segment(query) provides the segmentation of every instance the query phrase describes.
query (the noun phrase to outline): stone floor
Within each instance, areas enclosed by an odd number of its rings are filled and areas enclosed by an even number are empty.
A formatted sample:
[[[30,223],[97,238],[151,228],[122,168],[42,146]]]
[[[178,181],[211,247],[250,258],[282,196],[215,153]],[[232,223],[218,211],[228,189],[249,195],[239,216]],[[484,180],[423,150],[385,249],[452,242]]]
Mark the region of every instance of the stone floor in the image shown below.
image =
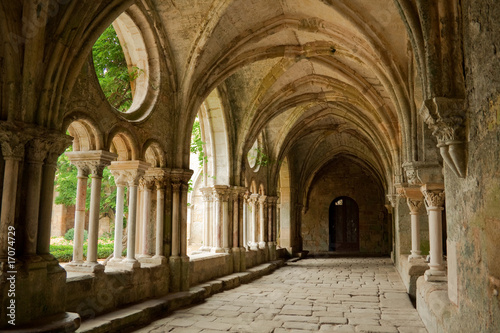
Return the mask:
[[[417,312],[413,307],[397,272],[389,259],[358,258],[344,259],[333,258],[331,259],[307,259],[288,264],[282,268],[249,284],[214,295],[201,304],[174,312],[169,316],[135,332],[147,333],[172,332],[278,332],[385,332],[416,333],[427,332]]]

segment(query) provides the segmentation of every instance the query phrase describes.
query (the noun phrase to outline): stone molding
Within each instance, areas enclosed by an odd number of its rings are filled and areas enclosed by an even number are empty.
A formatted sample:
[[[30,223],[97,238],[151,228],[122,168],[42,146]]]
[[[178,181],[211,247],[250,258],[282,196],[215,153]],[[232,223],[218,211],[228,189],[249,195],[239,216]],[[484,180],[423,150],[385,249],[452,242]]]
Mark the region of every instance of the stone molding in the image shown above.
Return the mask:
[[[440,183],[444,182],[442,167],[439,163],[435,162],[428,162],[414,161],[412,162],[407,162],[402,165],[406,175],[406,180],[408,185],[413,186],[420,186],[427,183]]]
[[[144,175],[150,164],[139,160],[133,161],[113,161],[109,167],[109,169],[114,175],[118,175],[119,178],[123,179],[127,182],[129,186],[138,186],[140,178]]]
[[[453,99],[441,97],[436,97],[424,101],[420,109],[420,113],[424,121],[430,128],[433,136],[437,138],[438,142],[437,146],[440,150],[441,155],[446,163],[455,174],[457,176],[461,178],[465,178],[467,165],[465,150],[465,101],[462,99]]]

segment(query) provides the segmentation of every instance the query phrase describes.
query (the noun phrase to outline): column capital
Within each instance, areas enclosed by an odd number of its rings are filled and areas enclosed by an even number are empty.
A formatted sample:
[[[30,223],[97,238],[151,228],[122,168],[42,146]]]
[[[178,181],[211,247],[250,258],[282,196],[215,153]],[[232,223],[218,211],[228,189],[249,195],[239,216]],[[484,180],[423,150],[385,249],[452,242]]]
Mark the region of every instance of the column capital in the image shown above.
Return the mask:
[[[51,146],[47,154],[45,162],[47,165],[51,165],[56,166],[59,156],[64,153],[64,151],[73,143],[73,138],[67,135],[58,133],[51,136],[50,142],[51,140]]]
[[[409,186],[420,186],[427,183],[440,183],[444,181],[442,170],[442,166],[437,162],[430,162],[414,161],[412,162],[405,162],[402,166],[404,170],[406,175],[406,179]]]
[[[204,187],[199,189],[202,195],[203,201],[206,202],[211,202],[213,198],[213,191],[212,187]]]
[[[260,195],[256,193],[254,194],[250,194],[248,199],[249,203],[253,204],[257,204],[256,203],[258,200],[260,196]]]
[[[426,203],[429,208],[442,208],[445,198],[445,192],[443,184],[426,184],[421,187],[421,190],[424,196]]]
[[[389,202],[393,209],[398,203],[399,205],[400,196],[397,194],[393,194],[395,193],[386,195],[387,198]]]
[[[279,198],[278,196],[267,196],[267,200],[269,204],[275,204],[273,205],[277,204],[277,202]]]
[[[423,200],[415,200],[408,197],[407,199],[407,203],[410,210],[410,213],[414,215],[418,215],[418,211],[419,211],[423,204]]]
[[[229,200],[230,191],[230,187],[226,185],[214,185],[213,188],[214,199],[217,201],[221,201],[226,202]]]
[[[265,195],[260,195],[259,199],[258,199],[260,204],[264,206],[268,205],[267,204],[267,196]]]
[[[93,176],[102,177],[102,173],[104,168],[110,165],[112,161],[116,160],[118,155],[107,151],[99,150],[95,150],[93,151],[79,151],[67,152],[65,153],[72,164],[78,168],[87,171],[87,175],[90,172]]]
[[[109,167],[110,171],[114,174],[118,175],[118,178],[121,178],[121,181],[126,181],[129,186],[137,186],[141,177],[142,177],[150,165],[143,161],[136,160],[132,161],[113,161]]]
[[[151,168],[147,169],[144,176],[152,182],[153,182],[153,186],[155,186],[157,190],[164,188],[165,188],[166,184],[170,177],[170,169],[166,168]]]
[[[0,127],[0,137],[2,153],[4,159],[8,159],[21,161],[23,159],[25,151],[25,145],[30,138],[26,135],[21,132],[19,133],[8,131]]]

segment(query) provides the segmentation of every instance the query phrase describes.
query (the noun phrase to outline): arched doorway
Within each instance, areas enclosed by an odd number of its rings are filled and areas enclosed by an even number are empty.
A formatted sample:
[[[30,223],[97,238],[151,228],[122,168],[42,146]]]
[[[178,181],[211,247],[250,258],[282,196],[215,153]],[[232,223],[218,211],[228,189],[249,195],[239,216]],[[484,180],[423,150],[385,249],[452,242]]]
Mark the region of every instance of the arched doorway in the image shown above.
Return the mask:
[[[351,198],[344,196],[334,199],[330,205],[329,212],[329,251],[359,251],[359,211],[357,203]]]

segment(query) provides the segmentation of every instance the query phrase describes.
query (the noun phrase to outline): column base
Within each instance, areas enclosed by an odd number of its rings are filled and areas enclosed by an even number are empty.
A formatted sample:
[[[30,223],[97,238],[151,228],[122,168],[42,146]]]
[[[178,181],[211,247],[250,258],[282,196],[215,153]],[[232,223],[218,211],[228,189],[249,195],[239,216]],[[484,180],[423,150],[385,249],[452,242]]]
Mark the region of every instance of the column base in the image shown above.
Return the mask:
[[[411,254],[408,258],[408,262],[419,261],[424,261],[424,258],[419,254]]]
[[[211,252],[214,253],[226,253],[226,251],[222,248],[219,247],[215,247],[211,249]]]
[[[199,248],[199,251],[206,252],[210,252],[211,250],[211,248],[207,246],[203,246]]]
[[[105,266],[99,263],[91,263],[87,262],[81,263],[71,262],[67,264],[66,264],[64,268],[65,270],[69,272],[84,273],[90,273],[92,274],[97,273],[104,272]]]
[[[10,333],[15,333],[24,332],[28,333],[61,332],[75,332],[79,328],[81,323],[81,319],[79,315],[75,313],[66,312],[61,314],[38,320],[32,322],[21,326],[11,326],[16,329],[5,329],[1,332]]]
[[[241,266],[241,252],[240,248],[236,247],[234,248],[232,248],[233,260],[233,271],[236,272],[240,272]]]
[[[266,242],[260,242],[259,241],[258,246],[260,249],[265,249],[267,247],[266,244],[267,246]]]
[[[432,282],[447,282],[447,280],[446,271],[427,269],[424,274],[425,281]]]
[[[258,251],[259,250],[258,243],[251,243],[250,246],[250,250],[254,251]]]

